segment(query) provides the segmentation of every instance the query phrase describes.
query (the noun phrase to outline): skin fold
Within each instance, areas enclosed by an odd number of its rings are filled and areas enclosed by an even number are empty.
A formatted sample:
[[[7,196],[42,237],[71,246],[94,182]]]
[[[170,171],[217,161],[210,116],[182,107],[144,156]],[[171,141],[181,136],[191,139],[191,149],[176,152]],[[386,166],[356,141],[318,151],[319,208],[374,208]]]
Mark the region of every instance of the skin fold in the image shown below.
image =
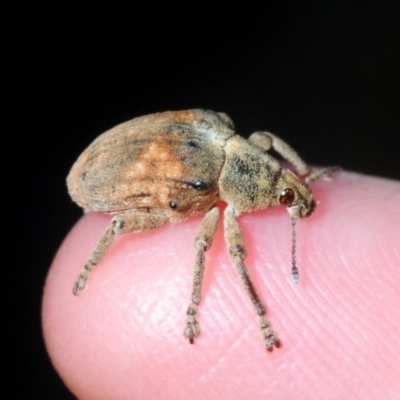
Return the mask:
[[[76,277],[111,217],[95,213],[85,214],[68,235],[55,257],[45,285],[42,314],[43,329],[46,345],[54,366],[71,392],[80,399],[344,399],[400,399],[400,228],[400,182],[343,172],[330,181],[318,181],[311,185],[316,200],[321,202],[313,215],[297,222],[297,262],[300,272],[300,281],[296,286],[291,280],[291,219],[283,206],[241,215],[238,221],[243,230],[248,256],[245,261],[260,296],[267,306],[267,315],[283,346],[270,353],[265,351],[256,315],[241,286],[239,278],[225,247],[221,220],[211,249],[207,253],[202,299],[198,312],[201,334],[192,346],[183,338],[183,330],[191,287],[195,253],[194,240],[201,217],[195,217],[181,224],[167,225],[153,231],[125,234],[117,238],[103,260],[91,273],[87,288],[78,296],[73,296],[72,287]]]

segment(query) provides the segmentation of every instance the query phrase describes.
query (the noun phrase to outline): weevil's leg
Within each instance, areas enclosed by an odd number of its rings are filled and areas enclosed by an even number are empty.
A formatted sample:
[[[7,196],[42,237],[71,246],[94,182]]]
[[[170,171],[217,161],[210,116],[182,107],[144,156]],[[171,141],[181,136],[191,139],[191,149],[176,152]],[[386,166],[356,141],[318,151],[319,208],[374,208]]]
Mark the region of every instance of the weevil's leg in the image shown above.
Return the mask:
[[[271,148],[281,155],[285,160],[292,164],[298,175],[302,176],[306,176],[310,173],[310,169],[293,148],[284,141],[275,135],[269,132],[254,132],[248,139],[251,143],[259,147],[265,151],[271,150]]]
[[[339,172],[343,169],[342,168],[337,166],[329,166],[331,167],[321,168],[312,168],[309,175],[306,177],[305,182],[308,184],[316,180],[322,179],[326,180],[330,180],[335,173]]]
[[[205,253],[211,246],[217,226],[219,215],[219,211],[218,207],[214,207],[207,212],[199,228],[195,241],[196,254],[191,302],[187,310],[187,315],[186,326],[184,330],[184,337],[188,339],[192,345],[195,337],[199,336],[200,330],[196,317],[197,311],[197,307],[201,300],[201,290],[204,272],[205,258]]]
[[[245,290],[251,301],[260,319],[260,326],[265,343],[266,350],[272,351],[274,346],[280,347],[280,342],[276,335],[272,329],[266,315],[266,308],[260,299],[252,282],[247,268],[243,261],[247,256],[242,232],[235,218],[236,216],[235,210],[228,206],[225,211],[224,218],[225,241],[226,241],[230,256],[235,263],[236,267]]]
[[[113,242],[115,235],[117,235],[129,232],[138,232],[157,228],[164,224],[168,219],[163,215],[157,214],[152,214],[135,211],[132,211],[114,216],[106,228],[96,247],[89,257],[89,259],[79,274],[77,279],[74,284],[73,289],[73,294],[77,295],[82,290],[86,287],[86,285],[90,271],[103,259],[107,251]]]

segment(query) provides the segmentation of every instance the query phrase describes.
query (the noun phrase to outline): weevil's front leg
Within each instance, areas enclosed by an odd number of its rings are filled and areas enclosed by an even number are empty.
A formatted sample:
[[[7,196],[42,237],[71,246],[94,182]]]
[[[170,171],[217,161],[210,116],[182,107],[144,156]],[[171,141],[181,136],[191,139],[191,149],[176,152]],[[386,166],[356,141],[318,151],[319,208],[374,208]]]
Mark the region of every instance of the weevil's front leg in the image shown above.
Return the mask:
[[[254,132],[248,139],[251,143],[266,151],[270,150],[271,148],[281,155],[285,160],[292,164],[299,176],[306,177],[304,181],[308,184],[316,180],[321,179],[329,180],[334,173],[341,171],[341,168],[337,166],[322,168],[309,168],[293,148],[284,141],[275,135],[269,132]]]
[[[194,338],[200,335],[200,329],[196,318],[197,308],[201,300],[201,290],[204,272],[205,258],[205,253],[211,246],[215,233],[219,216],[219,211],[218,207],[214,207],[208,211],[202,221],[195,239],[196,254],[191,302],[187,310],[187,315],[186,326],[184,330],[184,337],[188,339],[192,345],[194,342]]]
[[[342,168],[338,166],[329,166],[331,167],[319,168],[312,168],[308,176],[306,177],[305,182],[308,184],[319,179],[330,180],[335,173],[339,172],[343,169]]]
[[[96,247],[89,257],[89,259],[79,274],[77,279],[74,284],[73,289],[73,294],[76,295],[87,286],[86,285],[90,271],[103,259],[107,251],[111,245],[116,235],[117,235],[129,232],[138,232],[157,228],[164,224],[168,219],[163,215],[157,214],[152,214],[135,211],[125,213],[114,216],[106,228]]]
[[[280,347],[280,342],[276,335],[272,329],[266,315],[266,308],[260,299],[252,282],[247,268],[243,261],[247,256],[242,232],[235,218],[236,216],[235,211],[229,206],[225,209],[224,219],[225,239],[229,252],[230,256],[235,263],[236,267],[245,290],[251,301],[260,319],[260,326],[267,350],[272,351],[274,346]]]
[[[271,148],[281,155],[285,160],[292,164],[298,175],[302,176],[306,176],[310,173],[310,169],[293,148],[284,141],[275,135],[269,132],[254,132],[249,138],[248,140],[255,145],[266,151],[270,150]]]

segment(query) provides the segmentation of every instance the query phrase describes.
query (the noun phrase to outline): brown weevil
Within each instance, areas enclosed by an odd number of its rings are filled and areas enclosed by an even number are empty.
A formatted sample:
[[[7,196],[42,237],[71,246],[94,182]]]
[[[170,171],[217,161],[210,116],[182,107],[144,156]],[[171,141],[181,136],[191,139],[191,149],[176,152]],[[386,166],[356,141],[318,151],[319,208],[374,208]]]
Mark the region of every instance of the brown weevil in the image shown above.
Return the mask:
[[[73,200],[87,211],[95,211],[109,214],[113,216],[101,238],[74,284],[73,291],[75,295],[86,286],[89,273],[102,259],[116,236],[128,232],[138,232],[158,228],[167,222],[178,223],[198,214],[205,214],[195,239],[196,253],[191,301],[188,309],[184,335],[192,344],[200,332],[196,314],[201,298],[201,290],[205,261],[205,253],[211,246],[215,233],[219,216],[218,199],[228,203],[224,213],[224,231],[226,244],[231,258],[235,264],[244,287],[260,319],[260,326],[267,350],[272,351],[274,346],[279,347],[280,343],[266,316],[266,309],[255,290],[245,264],[246,251],[242,232],[236,220],[239,213],[265,209],[270,206],[285,205],[292,219],[293,230],[292,253],[292,278],[297,283],[299,275],[295,259],[295,223],[297,219],[310,216],[317,205],[308,184],[318,178],[328,177],[335,171],[335,167],[316,170],[311,170],[290,146],[273,134],[266,132],[255,132],[247,140],[236,134],[232,120],[224,113],[197,109],[182,111],[157,113],[133,119],[117,126],[99,136],[80,156],[73,166],[67,179],[68,189]],[[283,167],[280,162],[267,153],[272,148],[293,166],[294,171]]]

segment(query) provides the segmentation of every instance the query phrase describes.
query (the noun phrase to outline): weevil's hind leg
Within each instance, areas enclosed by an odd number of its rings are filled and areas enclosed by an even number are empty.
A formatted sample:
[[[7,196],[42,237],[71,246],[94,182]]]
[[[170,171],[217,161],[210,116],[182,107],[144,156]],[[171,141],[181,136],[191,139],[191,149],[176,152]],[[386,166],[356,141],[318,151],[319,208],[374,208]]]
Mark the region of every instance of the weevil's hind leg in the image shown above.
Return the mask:
[[[280,344],[279,340],[271,327],[266,315],[266,308],[260,299],[252,282],[247,268],[243,261],[247,256],[242,232],[235,218],[236,216],[235,212],[232,208],[228,206],[225,211],[224,218],[225,240],[226,241],[230,256],[234,262],[245,290],[251,301],[260,319],[259,322],[267,351],[272,351],[274,346],[278,348]]]
[[[83,269],[80,272],[74,284],[73,289],[73,294],[78,295],[80,291],[86,287],[87,280],[90,272],[94,267],[97,264],[102,260],[106,252],[114,240],[115,232],[114,226],[115,224],[114,217],[107,227],[93,252],[91,254]]]
[[[164,215],[152,214],[135,211],[125,213],[114,216],[106,228],[96,247],[90,256],[84,267],[79,274],[77,279],[74,284],[73,289],[73,294],[78,295],[80,291],[86,287],[87,282],[90,271],[103,259],[107,251],[111,245],[116,235],[117,235],[129,232],[138,232],[158,228],[168,220]]]
[[[267,152],[271,148],[281,155],[285,160],[292,164],[298,175],[302,176],[306,176],[310,173],[310,169],[293,148],[284,141],[275,135],[269,132],[255,132],[251,134],[248,140],[253,144]]]
[[[202,221],[195,239],[196,254],[192,292],[191,297],[191,302],[187,310],[187,316],[186,325],[184,331],[184,337],[188,339],[192,345],[194,342],[194,338],[200,335],[200,330],[196,316],[197,312],[197,308],[201,300],[201,290],[204,272],[205,258],[205,253],[211,246],[217,226],[219,215],[219,211],[218,207],[214,207],[208,211]]]

